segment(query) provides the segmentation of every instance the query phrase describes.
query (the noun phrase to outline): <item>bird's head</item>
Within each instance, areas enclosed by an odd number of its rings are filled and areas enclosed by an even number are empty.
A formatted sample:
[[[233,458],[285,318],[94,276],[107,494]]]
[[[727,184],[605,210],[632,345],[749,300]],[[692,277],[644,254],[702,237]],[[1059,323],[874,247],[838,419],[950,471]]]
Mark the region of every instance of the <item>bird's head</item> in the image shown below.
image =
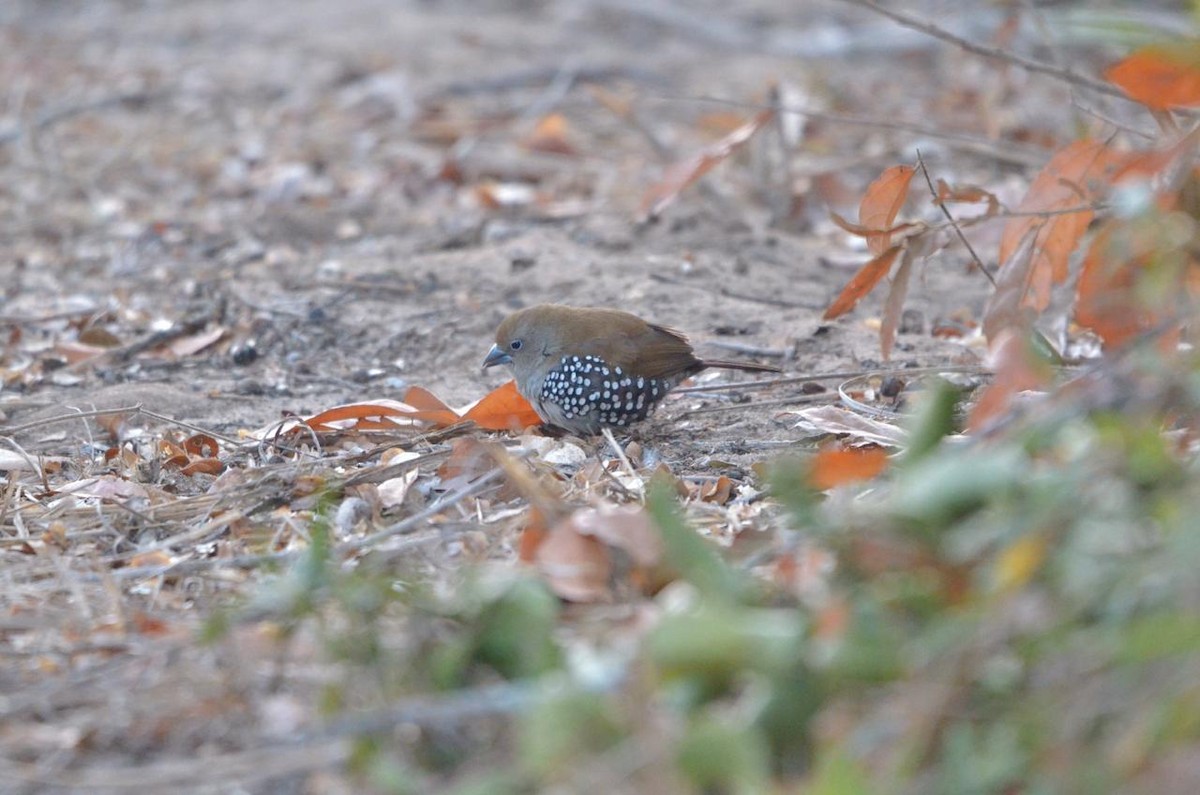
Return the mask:
[[[555,356],[555,362],[563,350],[563,329],[566,325],[566,308],[548,305],[540,305],[521,310],[510,315],[500,324],[496,332],[495,342],[483,362],[484,369],[503,364],[511,365],[515,376],[520,381],[544,362],[547,357]]]

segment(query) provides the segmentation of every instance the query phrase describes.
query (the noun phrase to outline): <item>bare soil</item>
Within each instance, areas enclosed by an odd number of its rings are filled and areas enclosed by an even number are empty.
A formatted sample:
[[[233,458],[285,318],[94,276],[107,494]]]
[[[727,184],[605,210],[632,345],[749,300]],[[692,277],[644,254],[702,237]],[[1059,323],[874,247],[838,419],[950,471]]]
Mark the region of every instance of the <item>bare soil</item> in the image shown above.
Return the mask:
[[[821,311],[869,255],[828,220],[828,205],[850,218],[866,184],[888,165],[914,162],[918,146],[935,179],[984,185],[1013,202],[1050,131],[1069,128],[1068,91],[931,43],[841,3],[709,2],[644,7],[620,1],[443,3],[328,0],[214,2],[9,0],[0,14],[0,431],[80,411],[139,405],[184,423],[229,435],[346,402],[401,397],[408,385],[424,386],[455,406],[476,400],[508,376],[479,368],[497,323],[511,310],[543,301],[618,307],[687,332],[702,353],[728,358],[749,354],[803,376],[881,367],[876,323],[883,294],[871,296],[847,318],[825,323]],[[22,637],[19,672],[0,674],[0,724],[7,760],[0,764],[0,791],[83,787],[90,765],[105,769],[249,748],[287,722],[271,699],[179,638],[116,642],[107,654],[93,635],[70,641],[64,628],[127,620],[126,608],[179,617],[216,600],[212,582],[189,593],[133,594],[123,582],[86,617],[66,586],[47,602],[17,571],[26,556],[6,547],[0,639]],[[679,474],[711,473],[713,464],[745,468],[798,437],[785,410],[806,394],[794,383],[761,390],[686,394],[671,402],[637,432]],[[935,323],[979,316],[988,288],[959,247],[922,262],[910,290],[910,313],[888,367],[977,362],[979,347],[930,333]],[[689,190],[654,223],[639,219],[641,197],[671,162],[690,156],[763,106],[771,85],[781,85],[786,102],[881,123],[844,125],[817,118],[786,148],[773,128]],[[107,444],[97,426],[76,422],[32,427],[15,438],[30,456],[95,457]],[[548,152],[528,144],[538,122],[552,112],[565,116],[570,152]],[[181,682],[169,654],[184,655],[194,689],[186,710],[161,716],[149,704],[178,700]],[[216,330],[225,335],[197,352],[169,355],[150,341],[194,337]],[[966,33],[987,33],[992,5],[979,3],[978,15],[951,4]],[[115,352],[78,364],[68,343],[101,340]],[[971,232],[983,257],[994,257],[996,228]],[[535,201],[494,206],[507,190],[534,192]],[[322,791],[322,784],[292,778],[277,791]],[[937,221],[936,210],[922,200],[908,214]],[[240,705],[226,685],[235,679],[250,689]],[[627,104],[636,121],[617,116],[603,101]],[[158,768],[160,788],[188,787]],[[41,630],[23,624],[22,604],[35,612]],[[929,134],[885,126],[899,120],[924,127]],[[18,537],[11,515],[0,531]]]

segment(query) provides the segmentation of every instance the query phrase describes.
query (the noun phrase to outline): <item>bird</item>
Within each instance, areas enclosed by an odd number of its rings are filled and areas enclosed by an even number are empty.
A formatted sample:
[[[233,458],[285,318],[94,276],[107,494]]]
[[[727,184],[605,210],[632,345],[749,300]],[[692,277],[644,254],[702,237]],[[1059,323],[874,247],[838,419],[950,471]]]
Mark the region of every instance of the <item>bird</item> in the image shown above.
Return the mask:
[[[483,369],[499,365],[511,366],[517,389],[546,423],[580,436],[594,435],[606,428],[620,430],[646,418],[673,388],[687,378],[711,367],[752,372],[777,373],[782,371],[773,365],[697,358],[686,336],[675,329],[648,322],[629,312],[606,308],[586,308],[552,304],[541,304],[516,311],[505,318],[496,329],[495,342],[483,360]]]

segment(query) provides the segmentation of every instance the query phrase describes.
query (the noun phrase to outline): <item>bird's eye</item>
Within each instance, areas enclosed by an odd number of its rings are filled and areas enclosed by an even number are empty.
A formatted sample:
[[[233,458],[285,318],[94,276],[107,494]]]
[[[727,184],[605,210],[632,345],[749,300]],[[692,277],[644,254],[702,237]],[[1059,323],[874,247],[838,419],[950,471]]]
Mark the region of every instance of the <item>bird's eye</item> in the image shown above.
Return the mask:
[[[519,340],[513,340],[510,344],[510,348],[515,351],[522,349],[522,341],[518,339]]]

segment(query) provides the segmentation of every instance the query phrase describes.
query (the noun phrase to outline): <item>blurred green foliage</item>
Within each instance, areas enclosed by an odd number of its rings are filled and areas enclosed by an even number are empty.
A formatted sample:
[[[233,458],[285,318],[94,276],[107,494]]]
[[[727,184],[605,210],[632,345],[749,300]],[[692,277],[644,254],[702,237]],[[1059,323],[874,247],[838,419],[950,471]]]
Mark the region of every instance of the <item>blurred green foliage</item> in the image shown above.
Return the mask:
[[[668,485],[651,487],[646,506],[661,532],[674,584],[639,604],[653,619],[590,637],[577,609],[560,602],[534,572],[508,567],[460,570],[449,588],[416,565],[374,565],[370,554],[349,568],[332,559],[323,520],[315,521],[311,552],[247,606],[245,617],[278,621],[290,639],[310,630],[347,675],[327,686],[324,703],[331,717],[367,713],[405,700],[451,698],[452,707],[363,732],[352,762],[366,789],[383,792],[428,791],[432,786],[483,793],[596,790],[770,793],[805,786],[814,793],[1022,793],[1162,791],[1157,784],[1200,751],[1200,476],[1193,423],[1200,414],[1200,358],[1186,352],[1166,361],[1148,340],[985,438],[957,437],[960,395],[952,386],[934,385],[912,423],[912,445],[878,478],[851,500],[828,499],[808,486],[809,462],[786,458],[770,468],[781,552],[795,539],[812,539],[836,553],[836,571],[810,594],[733,564],[721,549],[693,529]]]

